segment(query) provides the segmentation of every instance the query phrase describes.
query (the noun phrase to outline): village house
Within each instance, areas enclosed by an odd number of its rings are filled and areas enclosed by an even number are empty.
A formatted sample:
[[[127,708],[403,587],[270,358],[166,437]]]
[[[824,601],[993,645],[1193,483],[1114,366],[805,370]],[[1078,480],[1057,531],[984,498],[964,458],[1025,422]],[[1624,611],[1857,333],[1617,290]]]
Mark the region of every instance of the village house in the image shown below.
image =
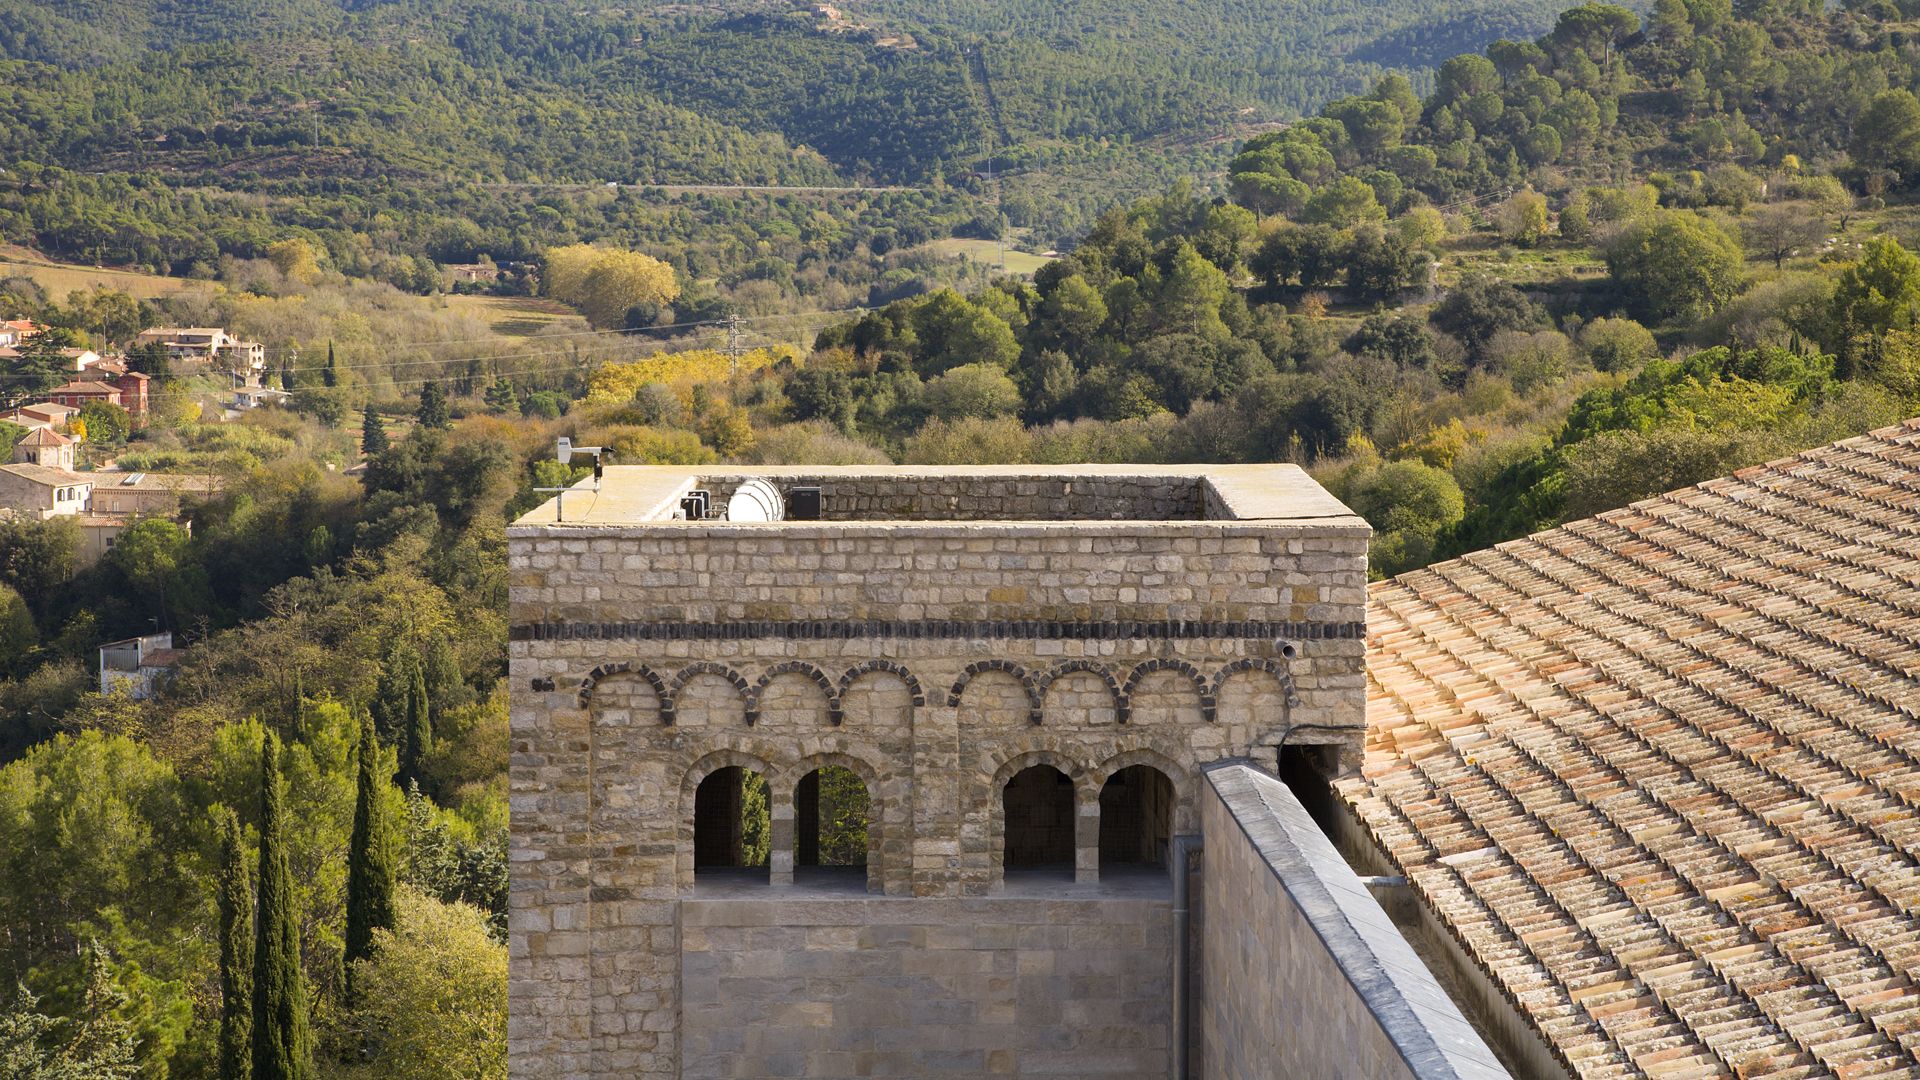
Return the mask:
[[[138,372],[125,372],[108,381],[92,380],[77,380],[49,390],[49,397],[56,403],[78,411],[87,405],[96,402],[117,405],[139,420],[147,412],[149,376]]]
[[[74,469],[74,440],[47,427],[32,430],[14,446],[13,463],[33,464],[70,471]]]
[[[227,408],[235,412],[245,412],[265,406],[286,404],[291,398],[291,393],[280,388],[253,386],[237,388]]]
[[[136,347],[156,343],[164,345],[173,362],[219,364],[239,375],[250,378],[265,371],[265,345],[254,341],[242,341],[230,335],[223,327],[156,327],[142,332],[135,340]]]
[[[92,485],[91,479],[66,469],[33,463],[18,462],[0,466],[0,505],[30,516],[41,518],[81,514],[88,507]]]
[[[12,347],[20,345],[39,332],[41,328],[29,320],[23,319],[0,321],[0,347]]]
[[[171,632],[142,636],[103,644],[99,649],[99,689],[102,694],[109,694],[124,687],[134,700],[144,700],[151,697],[157,685],[181,656],[183,651],[174,647]]]
[[[91,473],[94,487],[89,508],[94,515],[131,517],[138,516],[178,517],[185,499],[203,499],[218,492],[222,486],[219,477],[202,474],[161,474],[142,472],[104,472]]]
[[[79,410],[50,402],[43,402],[22,406],[0,414],[0,421],[10,422],[29,429],[52,428],[64,427]]]

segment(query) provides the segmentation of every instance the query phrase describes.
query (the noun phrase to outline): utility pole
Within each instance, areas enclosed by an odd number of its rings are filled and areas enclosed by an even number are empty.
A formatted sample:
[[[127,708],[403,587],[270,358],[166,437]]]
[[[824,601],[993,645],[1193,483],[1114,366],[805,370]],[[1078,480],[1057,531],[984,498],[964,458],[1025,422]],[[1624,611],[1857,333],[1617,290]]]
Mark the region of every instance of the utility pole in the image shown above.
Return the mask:
[[[729,357],[730,373],[730,381],[737,378],[740,352],[740,318],[737,313],[729,313],[727,320],[727,352]]]

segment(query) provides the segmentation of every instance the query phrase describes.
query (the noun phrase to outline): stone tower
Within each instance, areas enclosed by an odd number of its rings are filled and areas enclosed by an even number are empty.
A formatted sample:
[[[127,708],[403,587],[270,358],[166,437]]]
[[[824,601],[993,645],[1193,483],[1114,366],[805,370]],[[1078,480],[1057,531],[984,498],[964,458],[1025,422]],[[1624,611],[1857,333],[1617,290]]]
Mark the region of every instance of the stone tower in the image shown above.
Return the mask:
[[[755,468],[608,467],[598,490],[573,490],[510,527],[512,740],[511,1050],[515,1077],[1019,1074],[1056,1060],[1105,1062],[1111,1075],[1166,1076],[1169,929],[1165,869],[1174,838],[1196,832],[1202,765],[1241,757],[1275,770],[1281,749],[1311,748],[1325,772],[1355,760],[1363,726],[1367,525],[1291,465],[1167,467]],[[868,799],[864,877],[816,878],[821,769],[850,771]],[[756,477],[814,518],[753,522],[704,519],[695,491],[716,507]],[[765,865],[708,876],[706,866],[742,862],[742,800],[750,782],[768,805]]]

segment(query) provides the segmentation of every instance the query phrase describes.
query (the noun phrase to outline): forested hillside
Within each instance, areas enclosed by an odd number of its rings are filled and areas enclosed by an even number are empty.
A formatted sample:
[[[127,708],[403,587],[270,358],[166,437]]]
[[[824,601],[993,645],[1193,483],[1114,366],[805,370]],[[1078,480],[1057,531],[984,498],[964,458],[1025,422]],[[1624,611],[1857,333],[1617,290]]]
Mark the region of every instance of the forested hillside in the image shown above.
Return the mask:
[[[148,424],[91,405],[81,464],[217,479],[181,516],[143,521],[88,567],[73,518],[0,519],[0,1057],[36,1079],[234,1076],[235,1024],[254,1015],[237,979],[259,969],[308,1002],[299,1031],[324,1077],[504,1077],[505,523],[584,471],[553,460],[555,438],[609,447],[621,463],[996,463],[1298,461],[1375,526],[1372,572],[1387,575],[1920,413],[1920,29],[1887,0],[1834,9],[1806,0],[1657,0],[1647,13],[1590,3],[1535,24],[1527,9],[1461,6],[1436,13],[1322,6],[869,0],[841,8],[620,9],[588,3],[0,3],[1,238],[0,310],[51,328],[0,370],[0,405],[65,379],[60,345],[114,351],[151,325],[218,325],[262,344],[287,404],[220,420],[225,376],[172,370],[164,355],[131,350],[154,383]],[[183,649],[157,698],[97,693],[97,646],[158,626]],[[276,930],[300,941],[272,966],[240,962],[253,865],[284,866]],[[1066,250],[1003,275],[954,257],[1005,234]],[[664,188],[664,180],[765,181],[835,190]],[[1462,45],[1430,75],[1376,70]]]
[[[1167,182],[1166,162],[1218,167],[1213,140],[1236,126],[1283,119],[1364,86],[1386,66],[1422,66],[1431,57],[1390,40],[1417,12],[1392,4],[1211,3],[1136,10],[1130,5],[855,4],[828,17],[805,5],[755,0],[698,8],[410,0],[368,5],[311,0],[173,5],[150,0],[5,0],[0,6],[0,152],[13,160],[128,178],[169,191],[268,191],[303,199],[342,190],[380,200],[395,183],[431,203],[448,185],[554,183],[955,186],[976,199],[962,222],[987,215],[992,203],[976,172],[1016,170],[1013,219],[1051,247],[1089,223],[1096,199],[1143,194]],[[1464,45],[1543,26],[1550,12],[1542,0],[1505,0],[1418,11]],[[55,252],[125,260],[128,245],[91,252],[53,235]],[[999,229],[990,215],[974,231]]]

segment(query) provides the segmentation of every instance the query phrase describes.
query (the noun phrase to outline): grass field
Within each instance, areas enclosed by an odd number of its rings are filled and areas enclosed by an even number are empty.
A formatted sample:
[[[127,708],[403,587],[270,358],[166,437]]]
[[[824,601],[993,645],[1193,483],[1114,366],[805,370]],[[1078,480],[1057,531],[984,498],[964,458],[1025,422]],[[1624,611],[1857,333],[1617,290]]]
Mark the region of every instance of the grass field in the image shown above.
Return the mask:
[[[561,319],[576,316],[574,310],[553,300],[532,297],[461,295],[449,295],[445,299],[450,310],[472,314],[487,321],[490,331],[504,337],[531,337],[550,324]]]
[[[187,291],[211,291],[210,283],[191,279],[168,277],[123,270],[89,267],[52,262],[30,250],[9,245],[0,245],[0,277],[22,276],[32,279],[44,289],[51,298],[62,301],[71,292],[88,290],[96,286],[118,291],[143,299],[175,295]]]
[[[948,255],[955,255],[997,267],[1000,262],[1000,245],[997,241],[978,239],[946,238],[922,245],[922,250],[929,250]],[[1007,272],[1028,277],[1051,260],[1043,256],[1016,250],[1010,246],[1005,254]]]

